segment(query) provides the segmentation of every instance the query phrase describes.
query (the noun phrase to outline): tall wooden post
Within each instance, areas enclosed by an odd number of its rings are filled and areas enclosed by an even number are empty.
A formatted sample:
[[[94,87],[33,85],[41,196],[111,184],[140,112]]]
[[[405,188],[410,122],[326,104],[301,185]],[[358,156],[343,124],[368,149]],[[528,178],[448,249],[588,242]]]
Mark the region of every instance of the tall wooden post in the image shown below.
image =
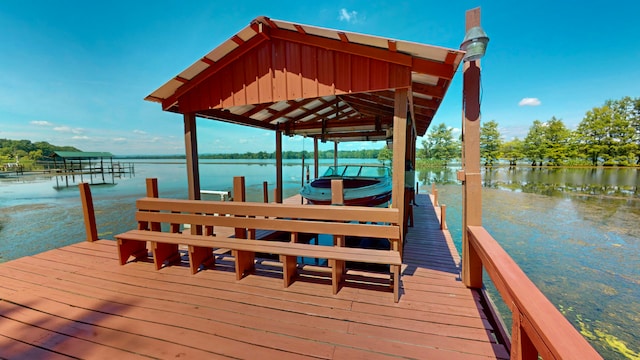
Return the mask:
[[[274,201],[277,203],[283,203],[283,165],[282,142],[282,131],[277,130],[276,133],[276,182],[275,197]]]
[[[393,162],[392,207],[399,209],[400,216],[399,223],[404,229],[405,213],[404,215],[405,197],[405,162],[406,146],[407,108],[407,99],[408,89],[404,88],[400,89],[396,89],[395,94],[393,129]],[[400,250],[402,253],[404,235],[403,233],[400,240]]]
[[[467,231],[467,226],[482,226],[482,199],[481,192],[482,188],[480,168],[480,102],[479,98],[480,86],[480,65],[479,60],[464,62],[463,67],[464,76],[463,85],[462,144],[462,169],[460,178],[463,182],[463,209],[462,280],[467,287],[476,288],[482,288],[482,263],[475,250],[470,246]],[[466,31],[480,25],[480,8],[476,8],[466,12]]]
[[[319,153],[318,144],[318,139],[314,137],[314,179],[317,179],[319,176],[319,166],[318,151]]]
[[[198,153],[196,131],[196,117],[194,113],[184,114],[184,135],[186,155],[186,161],[188,185],[188,195],[190,200],[200,200],[200,189],[199,172]]]

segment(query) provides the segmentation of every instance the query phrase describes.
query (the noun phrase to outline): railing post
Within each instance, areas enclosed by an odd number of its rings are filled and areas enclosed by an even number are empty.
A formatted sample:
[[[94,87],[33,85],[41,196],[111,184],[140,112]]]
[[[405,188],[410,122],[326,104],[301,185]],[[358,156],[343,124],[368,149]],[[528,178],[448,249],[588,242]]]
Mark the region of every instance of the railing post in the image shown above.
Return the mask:
[[[522,326],[522,316],[517,308],[512,313],[513,318],[512,331],[512,336],[510,358],[513,360],[538,360],[538,353],[530,338],[524,330]]]
[[[79,184],[80,194],[83,210],[85,229],[87,237],[85,241],[91,242],[99,240],[97,232],[97,228],[94,209],[91,192],[89,184],[84,182]]]
[[[432,205],[436,206],[439,206],[438,191],[439,190],[435,189],[433,191],[434,200],[434,204]]]
[[[445,230],[447,229],[446,224],[446,205],[442,204],[441,206],[440,204],[441,213],[440,220],[441,220],[440,224],[440,228],[441,230]]]

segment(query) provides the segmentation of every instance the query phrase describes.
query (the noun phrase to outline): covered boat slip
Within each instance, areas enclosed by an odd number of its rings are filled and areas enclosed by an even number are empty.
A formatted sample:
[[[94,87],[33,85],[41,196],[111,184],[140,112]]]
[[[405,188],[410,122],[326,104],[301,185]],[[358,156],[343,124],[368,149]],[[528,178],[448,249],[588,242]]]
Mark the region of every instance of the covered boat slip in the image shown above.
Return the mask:
[[[419,193],[415,210],[416,226],[407,234],[402,273],[402,295],[400,303],[393,303],[392,293],[380,291],[374,279],[364,278],[356,271],[348,272],[345,284],[336,296],[327,291],[331,276],[310,266],[300,270],[299,279],[286,289],[282,287],[282,268],[263,259],[257,264],[256,273],[236,282],[229,254],[219,254],[216,267],[191,275],[187,261],[156,271],[153,264],[141,261],[119,266],[115,241],[84,242],[0,264],[0,358],[36,358],[263,358],[375,359],[396,358],[461,359],[509,358],[509,352],[496,341],[496,333],[488,318],[488,310],[478,291],[466,288],[460,281],[459,257],[447,231],[440,230],[437,207],[432,207],[428,196]],[[284,202],[299,203],[299,198],[290,198]]]

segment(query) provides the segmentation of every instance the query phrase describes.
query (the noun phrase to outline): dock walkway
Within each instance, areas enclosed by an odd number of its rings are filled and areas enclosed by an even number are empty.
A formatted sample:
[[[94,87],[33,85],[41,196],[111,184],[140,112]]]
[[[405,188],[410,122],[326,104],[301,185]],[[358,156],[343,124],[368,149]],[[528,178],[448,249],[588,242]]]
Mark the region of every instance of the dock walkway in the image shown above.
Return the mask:
[[[429,196],[420,194],[414,209],[415,226],[410,228],[406,241],[400,302],[394,305],[393,294],[364,281],[355,270],[348,273],[348,283],[335,295],[331,294],[329,278],[313,267],[300,270],[301,278],[288,288],[282,288],[281,269],[266,261],[258,266],[259,274],[235,281],[233,262],[221,255],[215,269],[191,275],[188,266],[169,266],[157,272],[151,263],[135,262],[119,267],[115,241],[83,242],[0,264],[0,358],[21,359],[46,358],[170,358],[174,359],[259,358],[297,359],[304,358],[337,359],[376,359],[405,358],[440,359],[496,359],[510,356],[503,346],[497,343],[478,293],[464,287],[459,278],[459,256],[447,232],[442,232]]]

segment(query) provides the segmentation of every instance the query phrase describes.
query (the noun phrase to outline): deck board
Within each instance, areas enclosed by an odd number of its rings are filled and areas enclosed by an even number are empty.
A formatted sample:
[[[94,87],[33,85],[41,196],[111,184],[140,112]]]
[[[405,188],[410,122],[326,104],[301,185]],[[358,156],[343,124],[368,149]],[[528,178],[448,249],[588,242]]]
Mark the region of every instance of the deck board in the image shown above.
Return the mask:
[[[482,359],[509,358],[503,345],[497,343],[477,292],[464,288],[459,277],[459,257],[447,232],[440,231],[437,216],[426,195],[420,195],[414,212],[415,226],[410,228],[406,241],[400,302],[395,304],[385,276],[377,280],[360,276],[360,270],[347,273],[348,281],[335,296],[331,294],[330,273],[309,266],[300,271],[301,275],[289,288],[282,288],[282,268],[267,260],[257,264],[257,273],[236,282],[231,257],[220,253],[215,267],[192,276],[186,262],[156,271],[151,262],[133,262],[120,267],[114,241],[83,242],[0,264],[0,358],[242,358],[386,359],[391,358],[442,359]],[[300,198],[287,200],[298,204]]]

